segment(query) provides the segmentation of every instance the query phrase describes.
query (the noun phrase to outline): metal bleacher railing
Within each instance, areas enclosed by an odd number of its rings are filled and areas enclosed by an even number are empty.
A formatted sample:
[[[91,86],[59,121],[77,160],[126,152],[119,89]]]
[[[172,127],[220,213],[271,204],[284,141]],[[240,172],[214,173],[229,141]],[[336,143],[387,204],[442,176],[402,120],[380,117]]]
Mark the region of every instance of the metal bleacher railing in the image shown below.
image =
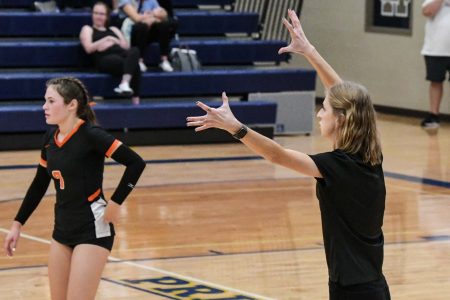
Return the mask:
[[[284,28],[281,19],[286,16],[286,13],[289,8],[294,10],[300,16],[303,3],[303,0],[236,0],[233,6],[235,12],[254,12],[259,14],[259,33],[256,37],[257,39],[268,40],[287,40],[289,36],[288,32]]]

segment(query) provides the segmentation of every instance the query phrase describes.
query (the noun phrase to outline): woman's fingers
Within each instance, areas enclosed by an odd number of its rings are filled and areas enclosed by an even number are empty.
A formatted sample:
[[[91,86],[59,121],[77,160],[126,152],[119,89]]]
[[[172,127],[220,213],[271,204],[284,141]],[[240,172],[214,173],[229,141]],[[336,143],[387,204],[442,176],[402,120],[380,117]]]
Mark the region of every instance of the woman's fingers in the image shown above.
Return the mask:
[[[16,249],[17,243],[17,239],[15,238],[13,238],[11,245],[11,250],[14,252]]]
[[[6,252],[7,256],[12,257],[13,255],[12,249],[8,246],[8,249],[7,247]]]
[[[106,211],[104,217],[105,224],[106,223],[111,223],[116,224],[116,219],[113,213]]]
[[[204,121],[190,121],[192,122],[187,122],[187,126],[189,127],[200,126],[204,125]]]
[[[294,29],[292,25],[287,19],[283,17],[282,22],[286,28],[287,28],[290,33],[293,33],[294,31]]]
[[[283,47],[279,49],[278,54],[293,52],[293,49],[289,46],[285,47]]]
[[[223,103],[221,107],[217,108],[213,108],[207,105],[200,101],[195,102],[200,108],[206,112],[206,115],[200,116],[190,116],[186,118],[188,127],[196,127],[194,131],[201,131],[213,127],[222,128],[222,123],[223,119],[227,117],[230,113],[229,102],[226,92],[222,92],[222,99]]]
[[[201,125],[203,126],[196,127],[195,130],[197,132],[205,130],[211,127],[207,125]]]
[[[223,105],[228,106],[229,106],[229,101],[225,91],[221,93],[223,94],[222,95]]]
[[[106,223],[110,223],[110,216],[108,211],[106,208],[103,218],[104,218],[104,222]]]
[[[4,248],[7,256],[11,256],[9,245],[9,241],[10,242],[8,238],[9,237],[7,237],[4,242]]]
[[[204,121],[207,118],[204,116],[196,116],[194,117],[187,117],[187,121],[190,122]]]
[[[198,116],[196,117],[187,117],[187,126],[189,127],[200,126],[204,125],[204,124],[206,120],[206,116]]]
[[[16,241],[12,238],[7,238],[7,240],[5,242],[5,248],[7,255],[8,256],[12,257],[16,247]]]
[[[296,11],[290,10],[289,9],[288,14],[294,27],[300,26],[300,22],[298,17],[295,12]]]
[[[198,106],[206,112],[210,112],[211,110],[211,108],[205,104],[200,101],[197,101],[196,105],[197,103],[197,107]]]
[[[290,23],[286,18],[283,18],[282,21],[284,25],[289,32],[291,37],[291,39],[293,39],[295,35],[294,29],[292,25]],[[291,52],[293,52],[293,50],[291,47],[291,45],[285,47],[283,47],[279,49],[278,54],[286,53]]]

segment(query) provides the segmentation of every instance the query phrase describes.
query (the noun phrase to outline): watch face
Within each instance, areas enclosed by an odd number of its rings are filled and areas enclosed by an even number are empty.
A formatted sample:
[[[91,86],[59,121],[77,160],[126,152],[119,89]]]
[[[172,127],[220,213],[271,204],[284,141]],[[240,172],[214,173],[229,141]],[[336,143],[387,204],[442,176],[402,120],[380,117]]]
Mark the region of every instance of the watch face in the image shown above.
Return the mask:
[[[247,133],[248,131],[246,126],[244,125],[243,125],[236,134],[233,135],[234,138],[239,139],[243,138]]]

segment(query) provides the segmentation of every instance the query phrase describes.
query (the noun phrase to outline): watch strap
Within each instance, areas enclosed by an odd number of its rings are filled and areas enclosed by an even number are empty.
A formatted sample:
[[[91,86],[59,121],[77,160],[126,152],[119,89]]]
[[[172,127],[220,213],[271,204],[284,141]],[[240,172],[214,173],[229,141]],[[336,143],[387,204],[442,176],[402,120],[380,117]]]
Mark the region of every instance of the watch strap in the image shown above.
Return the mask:
[[[232,135],[233,137],[234,138],[239,140],[243,138],[248,132],[248,127],[246,125],[242,125],[240,129],[234,134]]]

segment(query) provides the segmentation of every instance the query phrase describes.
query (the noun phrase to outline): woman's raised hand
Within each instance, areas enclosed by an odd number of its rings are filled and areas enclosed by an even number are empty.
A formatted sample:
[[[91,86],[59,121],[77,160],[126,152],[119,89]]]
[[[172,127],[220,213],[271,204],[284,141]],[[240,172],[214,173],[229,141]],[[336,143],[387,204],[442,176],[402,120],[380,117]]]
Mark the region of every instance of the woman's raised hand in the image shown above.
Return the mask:
[[[309,42],[305,35],[298,17],[293,10],[289,9],[288,12],[289,21],[285,18],[283,18],[283,23],[288,30],[290,34],[291,42],[288,46],[280,48],[278,52],[280,54],[288,52],[296,53],[306,55],[313,51],[315,49],[313,45]]]
[[[202,131],[209,128],[218,128],[227,131],[232,134],[236,133],[241,128],[242,124],[236,119],[231,110],[229,105],[228,98],[225,92],[223,92],[222,95],[223,104],[218,108],[213,108],[199,101],[196,104],[207,113],[202,116],[191,116],[187,118],[187,127],[196,127],[194,131]]]

